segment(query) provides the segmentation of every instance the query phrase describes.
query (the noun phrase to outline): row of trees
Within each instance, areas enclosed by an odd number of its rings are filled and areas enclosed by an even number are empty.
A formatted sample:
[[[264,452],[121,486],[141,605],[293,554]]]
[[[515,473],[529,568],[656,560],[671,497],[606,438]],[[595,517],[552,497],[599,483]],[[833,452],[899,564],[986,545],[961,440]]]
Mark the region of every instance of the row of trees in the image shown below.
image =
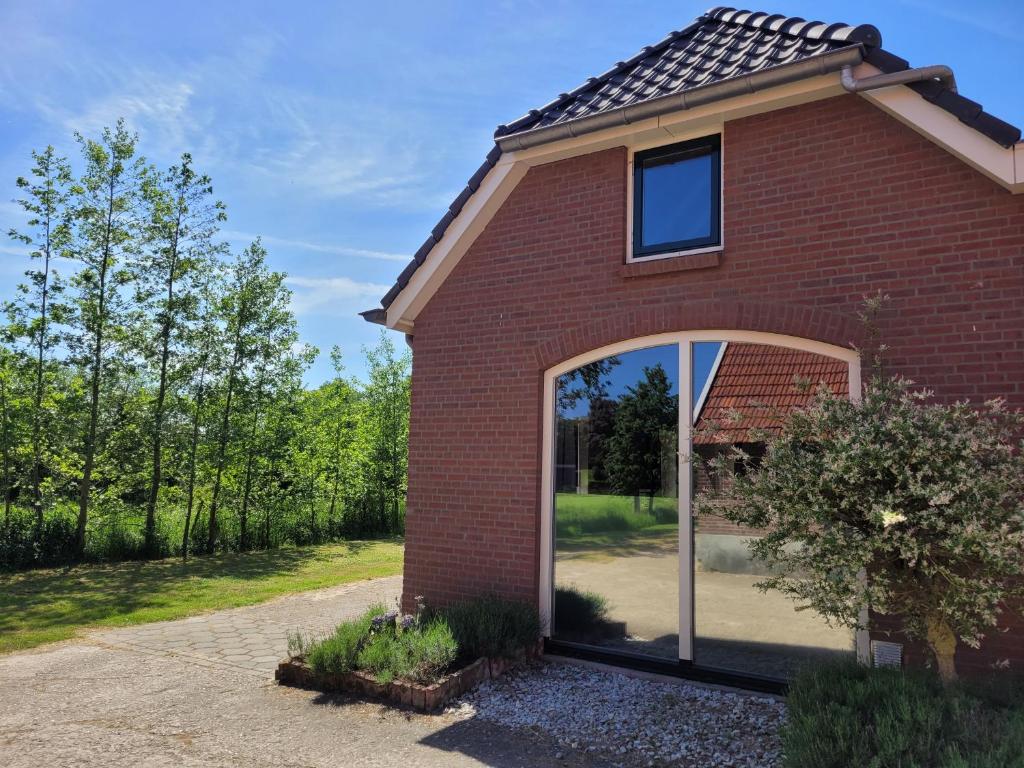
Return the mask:
[[[340,537],[400,532],[403,525],[410,362],[386,336],[368,355],[369,379],[363,384],[345,378],[339,350],[331,352],[336,377],[316,389],[304,389],[301,377],[318,352],[299,341],[284,274],[268,269],[265,250],[258,240],[233,256],[217,236],[226,208],[214,198],[211,179],[197,171],[187,153],[176,166],[160,171],[139,155],[136,138],[121,122],[94,139],[76,136],[82,154],[79,174],[51,147],[33,154],[31,174],[17,181],[28,223],[9,235],[28,247],[32,262],[14,300],[7,303],[0,347],[0,496],[4,503],[0,566],[18,567],[88,558],[153,557],[226,548],[246,549]]]

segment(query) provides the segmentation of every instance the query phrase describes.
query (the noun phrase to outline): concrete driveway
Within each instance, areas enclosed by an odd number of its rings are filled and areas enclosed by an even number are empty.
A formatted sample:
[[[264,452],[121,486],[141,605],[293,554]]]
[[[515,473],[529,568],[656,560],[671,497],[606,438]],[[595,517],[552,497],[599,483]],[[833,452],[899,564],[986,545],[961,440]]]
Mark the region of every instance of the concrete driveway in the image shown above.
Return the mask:
[[[280,598],[257,606],[229,610],[183,620],[94,633],[84,639],[0,657],[0,765],[10,768],[46,766],[303,766],[494,766],[498,767],[603,765],[574,754],[556,760],[561,751],[552,741],[532,733],[446,715],[417,715],[351,699],[279,687],[271,679],[277,661],[286,654],[286,634],[293,629],[322,633],[376,601],[392,602],[400,590],[400,576]]]

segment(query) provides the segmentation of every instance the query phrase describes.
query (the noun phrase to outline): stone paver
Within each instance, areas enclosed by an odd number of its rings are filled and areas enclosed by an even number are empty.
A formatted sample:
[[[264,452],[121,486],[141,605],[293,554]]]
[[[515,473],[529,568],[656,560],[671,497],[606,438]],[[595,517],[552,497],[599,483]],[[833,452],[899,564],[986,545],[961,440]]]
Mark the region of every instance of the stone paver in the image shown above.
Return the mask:
[[[312,636],[327,635],[340,621],[357,616],[374,603],[394,604],[401,592],[401,576],[395,576],[283,597],[261,604],[172,621],[97,632],[90,635],[89,640],[102,646],[171,655],[229,665],[264,677],[271,674],[286,653],[288,634],[296,630]]]
[[[401,580],[390,578],[291,596],[255,606],[176,621],[94,633],[83,639],[0,657],[0,764],[3,768],[76,767],[89,768],[209,768],[227,766],[262,768],[331,768],[353,766],[409,768],[558,766],[573,768],[608,765],[580,752],[564,749],[548,737],[475,719],[410,713],[344,697],[280,687],[272,682],[272,669],[285,652],[287,631],[326,632],[344,618],[357,615],[375,601],[394,599]]]

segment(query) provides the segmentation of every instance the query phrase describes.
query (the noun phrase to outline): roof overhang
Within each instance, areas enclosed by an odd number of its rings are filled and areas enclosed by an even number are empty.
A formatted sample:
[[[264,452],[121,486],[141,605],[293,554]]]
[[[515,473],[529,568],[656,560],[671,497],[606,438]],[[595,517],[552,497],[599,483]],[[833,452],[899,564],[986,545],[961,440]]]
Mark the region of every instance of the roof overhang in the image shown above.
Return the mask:
[[[862,61],[861,47],[855,46],[818,57],[812,65],[802,61],[690,92],[665,98],[587,119],[534,130],[497,139],[502,152],[479,185],[386,308],[363,314],[369,320],[411,334],[418,315],[531,167],[620,146],[633,147],[703,135],[720,129],[728,121],[846,94],[841,84],[839,69],[854,62],[856,77],[868,77],[881,71]],[[926,100],[906,86],[899,85],[859,94],[863,97],[1016,195],[1024,191],[1024,141],[1005,148],[959,121],[955,116]]]

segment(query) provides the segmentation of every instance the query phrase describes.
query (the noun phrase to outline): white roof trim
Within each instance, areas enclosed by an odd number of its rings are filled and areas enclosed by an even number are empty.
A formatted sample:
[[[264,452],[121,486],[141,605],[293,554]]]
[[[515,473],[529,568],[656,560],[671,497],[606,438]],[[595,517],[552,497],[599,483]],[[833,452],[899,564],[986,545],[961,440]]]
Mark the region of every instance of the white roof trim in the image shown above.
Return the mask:
[[[387,310],[386,326],[412,334],[416,318],[531,167],[619,146],[655,145],[660,141],[669,142],[715,130],[727,121],[845,94],[836,72],[685,110],[513,152],[505,152],[491,170]],[[1024,141],[1006,149],[903,85],[858,94],[1016,195],[1024,191]],[[881,72],[876,67],[863,63],[853,70],[858,79]]]
[[[1024,142],[1008,148],[1004,147],[963,123],[949,112],[929,102],[906,86],[894,86],[860,93],[862,97],[1013,193],[1018,194],[1024,192]],[[880,74],[880,70],[869,64],[860,64],[854,71],[855,77],[860,78]]]
[[[698,399],[694,406],[692,416],[694,426],[699,419],[714,381],[718,373],[719,368],[725,353],[728,342],[722,340],[718,351],[710,369]]]

